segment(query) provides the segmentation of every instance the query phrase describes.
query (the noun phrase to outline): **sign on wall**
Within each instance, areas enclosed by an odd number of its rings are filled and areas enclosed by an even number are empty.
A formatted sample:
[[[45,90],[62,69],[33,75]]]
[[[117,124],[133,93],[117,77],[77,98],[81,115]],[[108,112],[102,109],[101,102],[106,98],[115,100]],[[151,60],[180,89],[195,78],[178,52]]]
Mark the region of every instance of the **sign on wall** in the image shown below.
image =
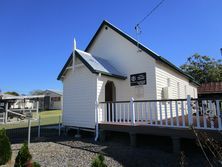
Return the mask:
[[[145,85],[146,85],[146,73],[137,73],[139,74],[134,74],[130,75],[130,86]]]

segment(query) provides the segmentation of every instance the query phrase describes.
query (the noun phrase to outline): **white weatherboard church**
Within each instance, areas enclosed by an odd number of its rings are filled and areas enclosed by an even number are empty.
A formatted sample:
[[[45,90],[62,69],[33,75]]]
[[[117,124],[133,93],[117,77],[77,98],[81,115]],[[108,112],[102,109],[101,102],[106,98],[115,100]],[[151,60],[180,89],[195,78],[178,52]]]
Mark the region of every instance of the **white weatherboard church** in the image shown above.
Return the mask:
[[[63,107],[64,111],[63,118],[63,122],[64,126],[69,126],[95,129],[95,102],[114,101],[129,101],[132,97],[136,100],[178,99],[185,98],[189,95],[196,98],[197,96],[197,84],[193,79],[193,78],[187,75],[174,65],[162,57],[158,55],[143,45],[139,43],[134,39],[122,31],[106,21],[103,21],[84,52],[75,48],[59,75],[57,80],[61,80],[63,84],[63,98],[64,96]]]

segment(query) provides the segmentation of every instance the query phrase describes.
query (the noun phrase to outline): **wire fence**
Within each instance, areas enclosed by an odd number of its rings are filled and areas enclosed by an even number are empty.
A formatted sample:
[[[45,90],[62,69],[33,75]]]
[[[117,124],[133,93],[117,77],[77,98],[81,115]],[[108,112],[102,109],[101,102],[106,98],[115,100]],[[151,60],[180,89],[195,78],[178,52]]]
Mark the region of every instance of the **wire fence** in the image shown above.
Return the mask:
[[[42,115],[44,116],[38,115],[40,116],[36,119],[32,119],[31,122],[31,134],[30,132],[31,141],[39,140],[45,138],[53,138],[58,137],[61,135],[62,123],[62,115],[60,114],[56,115]],[[0,129],[3,128],[7,129],[6,130],[6,132],[11,142],[20,142],[27,141],[28,137],[28,121],[29,120],[25,119],[24,120],[9,122],[6,124],[0,124]]]

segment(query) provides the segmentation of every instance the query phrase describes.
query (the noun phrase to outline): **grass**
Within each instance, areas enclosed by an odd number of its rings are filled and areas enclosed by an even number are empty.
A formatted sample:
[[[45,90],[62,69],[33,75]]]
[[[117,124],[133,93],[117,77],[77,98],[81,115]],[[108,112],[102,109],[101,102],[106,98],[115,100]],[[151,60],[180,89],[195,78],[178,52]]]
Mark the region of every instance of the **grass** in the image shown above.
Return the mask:
[[[49,125],[58,124],[60,119],[62,122],[61,118],[62,112],[61,110],[51,110],[47,111],[43,111],[39,113],[40,119],[40,125]],[[4,124],[0,124],[0,129],[3,128],[7,129],[11,129],[27,127],[28,126],[28,122],[26,119],[20,122]],[[38,120],[33,120],[31,124],[33,126],[31,127],[38,126],[39,123]],[[34,118],[37,118],[37,114],[35,112],[33,115]]]

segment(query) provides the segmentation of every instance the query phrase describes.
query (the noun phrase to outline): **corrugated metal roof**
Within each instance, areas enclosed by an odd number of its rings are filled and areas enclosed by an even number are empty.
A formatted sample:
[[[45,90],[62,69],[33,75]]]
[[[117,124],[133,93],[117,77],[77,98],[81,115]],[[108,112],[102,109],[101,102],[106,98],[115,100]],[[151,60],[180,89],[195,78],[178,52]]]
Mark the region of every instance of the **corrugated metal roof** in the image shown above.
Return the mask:
[[[222,82],[212,82],[208,83],[205,83],[200,85],[202,86],[198,87],[198,94],[207,94],[218,93],[222,93]]]
[[[117,77],[125,79],[126,77],[125,75],[120,72],[114,67],[106,60],[102,58],[94,56],[92,54],[82,51],[78,49],[76,49],[77,56],[80,56],[80,60],[84,61],[82,62],[87,64],[84,65],[89,66],[90,66],[89,68],[94,71],[91,72],[94,72],[103,74],[115,77]]]
[[[63,95],[63,91],[60,90],[48,89],[45,91],[50,91],[60,95]]]
[[[1,98],[7,100],[12,99],[10,100],[15,99],[15,100],[18,99],[30,99],[39,98],[43,98],[46,96],[44,95],[33,95],[31,96],[11,96],[3,97]]]

